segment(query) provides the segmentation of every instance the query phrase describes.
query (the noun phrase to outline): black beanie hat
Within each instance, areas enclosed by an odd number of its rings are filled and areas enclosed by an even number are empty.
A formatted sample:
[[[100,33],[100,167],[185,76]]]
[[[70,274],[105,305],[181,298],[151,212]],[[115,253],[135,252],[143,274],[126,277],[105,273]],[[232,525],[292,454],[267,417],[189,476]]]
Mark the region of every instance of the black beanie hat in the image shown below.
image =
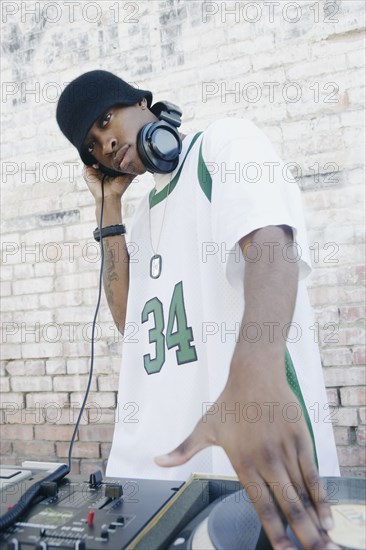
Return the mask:
[[[58,102],[56,114],[57,123],[65,136],[77,149],[83,162],[89,165],[96,161],[94,157],[84,149],[82,145],[89,130],[97,118],[102,115],[105,110],[116,105],[134,105],[146,97],[148,109],[152,102],[152,92],[135,88],[112,73],[101,70],[95,70],[83,74],[68,84],[61,94]]]

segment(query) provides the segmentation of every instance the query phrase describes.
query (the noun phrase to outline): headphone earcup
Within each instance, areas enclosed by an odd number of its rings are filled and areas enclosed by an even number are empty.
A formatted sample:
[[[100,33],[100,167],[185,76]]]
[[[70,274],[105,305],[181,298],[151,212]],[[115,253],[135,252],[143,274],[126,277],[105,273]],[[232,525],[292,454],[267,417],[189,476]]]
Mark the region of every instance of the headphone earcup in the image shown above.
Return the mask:
[[[181,138],[177,129],[172,125],[162,120],[150,123],[144,126],[140,131],[137,138],[137,147],[138,153],[142,162],[151,173],[168,173],[172,171],[177,167],[182,146]]]

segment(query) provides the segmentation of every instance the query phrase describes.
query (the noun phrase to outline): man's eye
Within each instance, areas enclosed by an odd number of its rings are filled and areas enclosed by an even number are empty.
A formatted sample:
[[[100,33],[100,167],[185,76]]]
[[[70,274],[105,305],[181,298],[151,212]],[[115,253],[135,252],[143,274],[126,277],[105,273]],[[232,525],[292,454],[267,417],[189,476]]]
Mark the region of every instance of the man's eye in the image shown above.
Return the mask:
[[[107,113],[103,118],[102,123],[103,128],[109,121],[111,117],[111,113]]]
[[[94,142],[90,143],[87,147],[87,149],[88,153],[92,153],[92,152],[94,148],[95,143]]]

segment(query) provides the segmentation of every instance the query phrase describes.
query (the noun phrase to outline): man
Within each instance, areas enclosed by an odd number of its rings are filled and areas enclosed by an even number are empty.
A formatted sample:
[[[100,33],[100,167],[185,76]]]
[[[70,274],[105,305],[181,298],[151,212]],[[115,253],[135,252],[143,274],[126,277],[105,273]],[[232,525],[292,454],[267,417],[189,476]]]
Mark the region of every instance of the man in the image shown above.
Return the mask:
[[[119,408],[131,413],[117,423],[106,475],[115,476],[182,479],[194,471],[237,475],[251,498],[274,549],[292,548],[274,502],[274,497],[304,548],[334,548],[326,533],[333,523],[316,467],[321,475],[338,475],[338,465],[327,404],[318,351],[312,337],[312,318],[303,278],[311,271],[299,189],[283,175],[283,164],[264,134],[249,121],[233,118],[216,121],[203,132],[183,136],[178,166],[170,173],[154,174],[155,189],[141,200],[126,236],[122,224],[121,206],[124,193],[135,176],[147,171],[136,146],[140,130],[157,119],[150,92],[133,88],[107,71],[93,71],[80,76],[65,89],[58,104],[57,119],[63,133],[77,148],[87,168],[85,178],[96,203],[96,219],[100,223],[102,196],[102,167],[122,171],[125,176],[105,178],[102,238],[106,256],[104,286],[110,310],[119,329],[135,326],[136,332],[124,342],[119,392]],[[130,258],[127,247],[130,242],[136,253]]]

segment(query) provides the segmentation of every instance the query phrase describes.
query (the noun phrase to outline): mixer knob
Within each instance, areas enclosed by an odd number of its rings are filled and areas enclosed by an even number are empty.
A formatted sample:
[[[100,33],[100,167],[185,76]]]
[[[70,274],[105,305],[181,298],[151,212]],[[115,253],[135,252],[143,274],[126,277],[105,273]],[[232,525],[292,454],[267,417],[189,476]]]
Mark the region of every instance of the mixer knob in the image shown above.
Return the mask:
[[[105,540],[108,540],[109,538],[109,533],[107,528],[102,527],[100,537]]]

